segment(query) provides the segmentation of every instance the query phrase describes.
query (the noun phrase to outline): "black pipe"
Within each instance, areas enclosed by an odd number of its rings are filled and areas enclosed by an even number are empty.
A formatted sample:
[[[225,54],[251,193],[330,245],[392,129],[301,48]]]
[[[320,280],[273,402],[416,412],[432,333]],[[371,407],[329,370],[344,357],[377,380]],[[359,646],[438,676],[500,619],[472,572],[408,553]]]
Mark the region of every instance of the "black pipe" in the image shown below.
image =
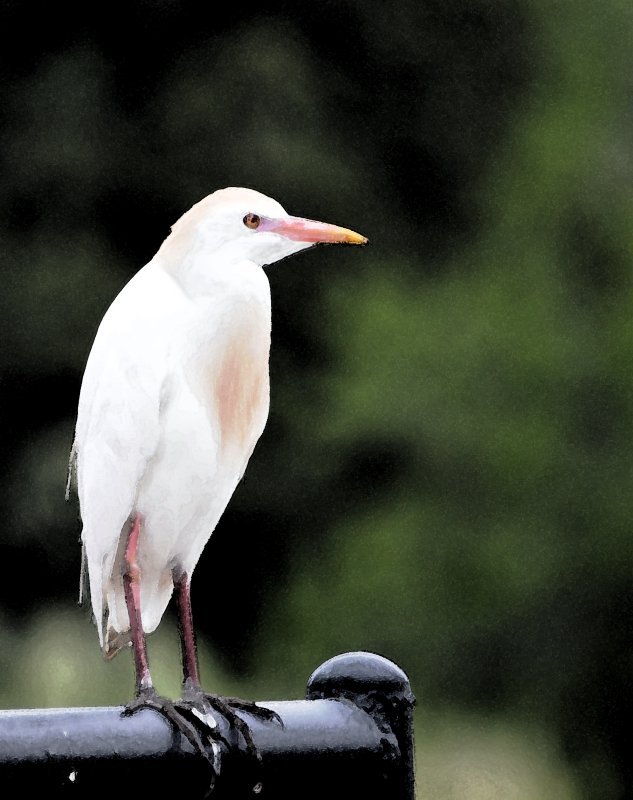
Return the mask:
[[[0,785],[6,796],[31,793],[52,796],[94,797],[104,795],[148,798],[161,797],[170,786],[181,791],[183,799],[205,797],[213,783],[212,798],[269,798],[273,800],[333,797],[372,799],[413,800],[413,734],[411,718],[413,698],[407,677],[395,664],[371,653],[349,653],[330,660],[317,669],[308,682],[308,700],[282,701],[259,703],[276,712],[283,722],[267,721],[240,710],[239,715],[248,725],[262,762],[258,762],[241,737],[221,715],[216,715],[218,742],[215,746],[218,768],[216,776],[207,761],[157,712],[146,708],[125,718],[118,707],[0,711]]]

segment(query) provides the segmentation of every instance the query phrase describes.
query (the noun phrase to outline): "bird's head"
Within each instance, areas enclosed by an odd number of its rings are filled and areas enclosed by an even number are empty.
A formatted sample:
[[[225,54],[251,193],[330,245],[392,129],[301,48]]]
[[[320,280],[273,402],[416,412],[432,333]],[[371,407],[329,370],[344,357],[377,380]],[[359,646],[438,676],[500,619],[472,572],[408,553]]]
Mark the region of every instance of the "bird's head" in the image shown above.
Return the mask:
[[[252,189],[240,188],[227,188],[217,191],[198,202],[174,224],[171,235],[164,242],[160,252],[163,257],[175,262],[208,255],[224,265],[247,260],[262,266],[273,263],[294,253],[319,243],[366,244],[365,237],[346,228],[289,215],[277,201]]]

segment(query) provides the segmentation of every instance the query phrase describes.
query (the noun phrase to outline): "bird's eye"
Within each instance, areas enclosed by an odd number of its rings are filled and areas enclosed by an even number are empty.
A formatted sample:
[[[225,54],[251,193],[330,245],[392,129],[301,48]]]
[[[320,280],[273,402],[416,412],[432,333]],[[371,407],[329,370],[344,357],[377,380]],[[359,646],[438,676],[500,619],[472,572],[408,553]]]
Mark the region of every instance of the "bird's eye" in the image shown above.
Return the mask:
[[[253,213],[249,213],[243,218],[243,222],[245,226],[251,229],[257,229],[259,226],[261,221],[259,216]]]

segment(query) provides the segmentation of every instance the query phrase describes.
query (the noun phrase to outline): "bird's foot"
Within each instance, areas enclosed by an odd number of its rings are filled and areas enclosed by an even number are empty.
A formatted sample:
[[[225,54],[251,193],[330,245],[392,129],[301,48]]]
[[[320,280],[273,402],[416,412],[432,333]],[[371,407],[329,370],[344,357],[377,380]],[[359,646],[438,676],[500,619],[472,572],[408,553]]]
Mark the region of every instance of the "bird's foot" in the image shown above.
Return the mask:
[[[122,713],[123,716],[130,716],[144,708],[151,708],[159,712],[171,723],[173,727],[187,739],[196,752],[203,756],[210,765],[212,770],[214,783],[220,771],[220,749],[217,742],[225,740],[215,731],[215,721],[210,722],[200,715],[193,712],[193,708],[187,704],[172,701],[160,695],[151,687],[140,691],[135,698],[126,705]]]
[[[248,753],[261,764],[261,755],[254,742],[251,731],[248,725],[235,711],[242,711],[268,722],[274,721],[283,727],[283,722],[280,716],[272,710],[258,705],[254,702],[232,697],[228,697],[207,693],[199,686],[186,681],[183,687],[182,699],[176,704],[179,708],[185,708],[200,718],[213,720],[213,711],[219,713],[227,720],[228,724],[240,734],[244,740]]]

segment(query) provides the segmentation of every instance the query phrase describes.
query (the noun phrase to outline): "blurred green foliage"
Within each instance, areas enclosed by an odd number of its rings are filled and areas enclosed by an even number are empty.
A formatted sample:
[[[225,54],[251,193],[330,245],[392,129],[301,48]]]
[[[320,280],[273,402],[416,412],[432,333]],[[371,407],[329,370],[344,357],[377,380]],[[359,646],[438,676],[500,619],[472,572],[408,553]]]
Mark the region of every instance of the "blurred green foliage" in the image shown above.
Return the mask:
[[[270,420],[246,476],[197,568],[192,589],[209,687],[259,697],[300,696],[311,669],[337,652],[369,648],[393,659],[409,672],[418,698],[419,795],[431,798],[626,798],[633,793],[626,732],[631,701],[633,306],[632,7],[618,0],[548,3],[543,0],[365,3],[350,0],[296,8],[283,4],[235,8],[222,23],[193,3],[130,3],[124,20],[78,15],[54,41],[32,30],[19,3],[3,8],[5,39],[30,35],[21,52],[3,48],[1,153],[2,279],[0,310],[4,485],[2,543],[6,580],[0,603],[1,700],[6,707],[124,702],[133,688],[129,658],[103,665],[88,614],[72,609],[79,563],[77,509],[63,504],[66,464],[83,365],[102,313],[129,276],[151,257],[177,217],[199,198],[224,185],[248,185],[275,196],[290,212],[343,224],[370,236],[364,251],[317,249],[269,269],[273,298],[272,404]],[[177,644],[169,617],[149,645],[159,688],[178,693]]]

